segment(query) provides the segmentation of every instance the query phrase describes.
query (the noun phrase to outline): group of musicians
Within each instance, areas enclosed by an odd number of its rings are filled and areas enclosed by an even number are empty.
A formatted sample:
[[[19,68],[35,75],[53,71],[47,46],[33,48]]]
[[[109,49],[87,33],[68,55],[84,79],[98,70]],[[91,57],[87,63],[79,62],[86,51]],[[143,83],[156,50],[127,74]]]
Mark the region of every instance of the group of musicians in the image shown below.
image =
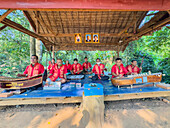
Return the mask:
[[[104,80],[108,80],[109,78],[110,77],[106,75],[105,76],[104,71],[107,71],[104,64],[102,64],[100,59],[98,57],[96,60],[96,64],[92,67],[91,63],[89,62],[87,57],[84,58],[84,62],[82,65],[79,63],[77,58],[74,59],[74,63],[71,65],[67,60],[65,65],[63,64],[62,59],[57,59],[56,64],[54,57],[48,67],[48,73],[49,71],[46,82],[47,84],[51,84],[49,83],[52,82],[58,81],[62,83],[65,83],[67,80],[66,74],[69,72],[73,75],[91,74],[94,73],[95,75],[91,77],[93,81],[94,80],[98,80],[99,79]],[[137,67],[137,62],[136,60],[132,60],[130,65],[127,65],[125,68],[123,64],[122,65],[122,60],[121,58],[117,58],[115,61],[115,65],[112,66],[111,72],[112,78],[117,77],[123,77],[126,75],[135,74],[139,74],[142,70],[142,68]],[[41,74],[44,72],[44,66],[39,63],[38,62],[38,56],[36,55],[32,55],[31,58],[31,64],[27,66],[23,74],[19,74],[16,76],[21,77],[31,77],[36,75]]]

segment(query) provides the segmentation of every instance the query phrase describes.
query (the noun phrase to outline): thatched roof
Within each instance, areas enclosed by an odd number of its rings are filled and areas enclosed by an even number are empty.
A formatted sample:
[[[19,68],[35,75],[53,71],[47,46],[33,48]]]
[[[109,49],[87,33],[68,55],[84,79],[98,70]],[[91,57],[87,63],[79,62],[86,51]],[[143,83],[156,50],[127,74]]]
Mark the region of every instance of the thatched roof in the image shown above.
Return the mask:
[[[5,24],[0,29],[1,30],[8,26],[29,35],[42,41],[47,49],[51,51],[51,47],[55,48],[55,50],[111,50],[124,51],[127,46],[130,42],[139,38],[144,35],[151,34],[155,30],[159,29],[169,23],[170,23],[170,0],[104,0],[89,0],[91,1],[83,0],[31,0],[5,0],[0,0],[0,9],[8,9],[0,18],[0,23]],[[5,17],[14,10],[22,10],[32,26],[35,31],[33,32],[25,28],[20,24],[18,24]],[[85,44],[84,39],[84,33],[100,33],[100,43],[96,44]],[[81,33],[83,37],[83,44],[75,44],[74,37],[74,33]],[[151,20],[140,28],[139,27],[142,21],[146,16],[153,16]],[[148,15],[147,12],[150,10],[159,10],[160,12]]]
[[[141,36],[141,34],[137,37],[134,35],[138,33],[139,26],[146,15],[148,11],[99,11],[73,11],[75,10],[69,11],[33,11],[25,11],[24,12],[34,29],[39,35],[43,37],[53,43],[51,44],[44,42],[44,43],[50,50],[54,44],[55,50],[91,50],[89,51],[96,50],[116,50],[123,51],[129,42]],[[89,44],[85,43],[84,38],[84,33],[100,33],[100,43],[96,44]],[[83,37],[82,38],[82,44],[75,44],[74,35],[76,33],[81,33]],[[159,18],[157,18],[157,22],[161,18],[166,15],[167,12],[159,12]],[[130,40],[131,36],[134,38]],[[158,14],[154,15],[158,17]]]

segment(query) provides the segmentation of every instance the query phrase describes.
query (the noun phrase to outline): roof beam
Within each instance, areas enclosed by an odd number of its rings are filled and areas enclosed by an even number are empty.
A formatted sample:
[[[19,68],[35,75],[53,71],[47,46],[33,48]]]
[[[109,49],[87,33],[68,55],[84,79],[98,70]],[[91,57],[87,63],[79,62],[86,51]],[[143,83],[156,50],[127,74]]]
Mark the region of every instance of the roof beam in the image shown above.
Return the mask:
[[[134,36],[136,35],[132,33],[127,33],[120,35],[117,33],[106,33],[104,34],[100,34],[100,36],[105,37],[110,37],[108,36],[112,37],[123,36],[125,37]],[[61,33],[57,35],[55,35],[48,33],[50,34],[39,34],[40,36],[47,37],[74,37],[74,34],[76,33],[67,34],[63,34]],[[82,33],[82,37],[84,34],[85,33]]]
[[[6,28],[8,26],[6,25],[2,25],[4,26],[0,27],[0,31]]]
[[[78,44],[74,43],[64,43],[60,44],[60,46],[55,47],[55,50],[61,49],[59,50],[65,49],[65,47],[73,47],[71,46],[76,47],[97,47],[95,46],[100,47],[110,47],[108,46],[112,47],[113,46],[114,47],[120,44],[118,43],[82,43]]]
[[[8,9],[4,14],[0,16],[0,22],[4,20],[8,15],[9,14],[15,9]]]
[[[35,33],[25,28],[21,25],[10,20],[6,18],[0,23],[3,23],[5,25],[15,29],[28,35],[38,39],[42,41],[43,42],[48,43],[52,45],[54,44],[48,40],[47,40],[43,37],[42,37]]]

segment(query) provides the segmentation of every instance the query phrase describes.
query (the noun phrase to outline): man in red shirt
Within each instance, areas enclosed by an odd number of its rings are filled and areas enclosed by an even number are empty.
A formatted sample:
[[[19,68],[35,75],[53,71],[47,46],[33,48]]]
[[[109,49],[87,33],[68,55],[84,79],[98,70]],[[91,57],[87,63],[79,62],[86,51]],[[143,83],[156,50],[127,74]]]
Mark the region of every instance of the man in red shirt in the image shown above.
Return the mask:
[[[70,72],[71,66],[71,65],[67,59],[65,66],[67,67],[67,72]]]
[[[124,67],[122,63],[122,59],[121,58],[117,58],[115,63],[117,64],[113,65],[112,69],[111,70],[112,78],[117,77],[122,77],[126,74],[128,73],[128,72],[125,67]]]
[[[48,71],[50,72],[52,68],[55,64],[55,59],[53,57],[51,62],[53,63],[50,63],[48,67]]]
[[[23,74],[19,74],[16,76],[21,77],[26,77],[27,75],[28,78],[31,77],[41,74],[43,74],[44,70],[44,66],[39,63],[38,62],[38,56],[36,55],[32,55],[31,58],[31,64],[27,66]]]
[[[81,64],[78,63],[78,59],[76,57],[74,60],[74,65],[73,63],[70,69],[71,73],[75,75],[82,75],[83,73],[82,74],[83,68],[81,65]]]
[[[137,65],[137,61],[136,60],[132,60],[131,63],[131,65],[127,65],[126,68],[128,72],[128,74],[139,74],[142,70],[141,66],[140,68],[135,65]]]
[[[85,61],[82,66],[83,66],[83,70],[85,74],[89,74],[90,70],[91,72],[91,67],[92,67],[90,62],[88,62],[88,58],[86,57],[85,56],[84,61]]]
[[[64,66],[61,59],[57,59],[57,63],[54,65],[52,69],[48,75],[49,78],[47,78],[46,83],[46,85],[48,85],[52,82],[58,81],[59,82],[64,83],[68,80],[67,79],[66,77],[67,69],[65,65]]]
[[[98,80],[99,79],[103,80],[107,80],[110,78],[108,76],[104,75],[104,70],[108,71],[106,70],[108,69],[106,69],[104,64],[101,64],[101,62],[99,58],[97,58],[96,61],[96,63],[93,68],[91,73],[95,73],[95,76],[92,77],[92,80]]]

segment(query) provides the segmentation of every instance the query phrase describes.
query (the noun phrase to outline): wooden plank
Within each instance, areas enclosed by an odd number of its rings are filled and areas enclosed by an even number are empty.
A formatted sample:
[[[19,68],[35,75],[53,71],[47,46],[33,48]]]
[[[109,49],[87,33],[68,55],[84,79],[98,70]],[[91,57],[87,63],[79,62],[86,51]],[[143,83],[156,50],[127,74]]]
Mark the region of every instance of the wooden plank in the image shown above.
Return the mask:
[[[84,96],[83,94],[83,101],[81,105],[82,105],[82,111],[89,113],[90,114],[86,114],[84,115],[86,119],[89,119],[89,121],[86,127],[87,128],[103,128],[104,120],[104,107],[105,109],[104,101],[104,97],[103,95],[97,96]]]
[[[7,99],[0,99],[0,106],[3,106],[16,105],[33,104],[46,104],[61,103],[78,103],[82,102],[82,97],[73,97],[67,98],[63,97],[53,98],[49,98],[47,97],[45,101],[44,98],[24,98],[26,99],[21,98]]]
[[[170,84],[158,83],[157,82],[156,86],[164,89],[170,89]]]
[[[5,13],[0,16],[0,22],[4,20],[8,15],[9,14],[15,9],[8,9]]]
[[[6,25],[19,31],[29,35],[42,41],[43,42],[51,44],[54,44],[48,40],[47,40],[43,37],[42,37],[35,33],[25,28],[21,25],[10,20],[6,18],[0,23],[2,23]]]
[[[8,26],[6,25],[2,25],[4,26],[0,27],[0,31],[6,28]]]
[[[157,97],[161,97],[162,96],[163,97],[170,96],[170,91],[162,91],[158,92],[152,92],[138,93],[131,93],[127,94],[113,95],[109,95],[105,96],[104,102],[105,101],[113,101],[122,100],[133,99],[148,98]]]
[[[62,103],[78,103],[82,102],[82,97],[75,97],[65,98],[63,97],[49,98],[47,96],[46,100],[43,100],[43,98],[24,98],[26,99],[20,98],[4,99],[0,99],[0,106],[19,105],[30,104],[45,104]],[[104,101],[115,101],[120,100],[137,99],[144,98],[161,97],[165,97],[170,96],[170,91],[163,91],[159,92],[154,92],[138,93],[128,93],[116,95],[110,95],[104,96]]]

